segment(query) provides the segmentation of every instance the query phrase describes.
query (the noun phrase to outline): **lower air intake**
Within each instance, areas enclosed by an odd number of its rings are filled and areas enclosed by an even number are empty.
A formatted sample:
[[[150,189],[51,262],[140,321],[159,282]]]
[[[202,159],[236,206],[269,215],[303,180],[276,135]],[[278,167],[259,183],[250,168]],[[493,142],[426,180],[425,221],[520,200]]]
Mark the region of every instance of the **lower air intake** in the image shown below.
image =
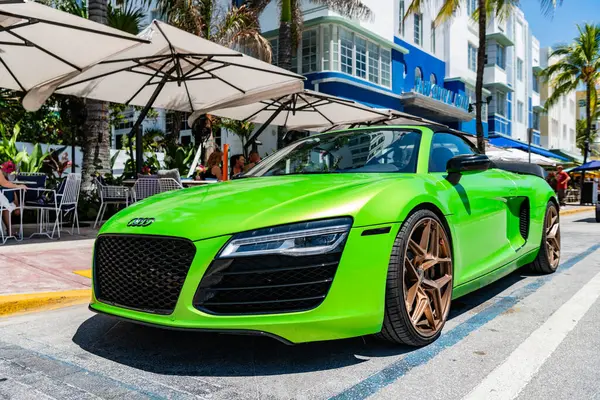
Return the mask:
[[[260,314],[304,311],[315,308],[323,302],[332,284],[341,256],[341,252],[322,255],[296,257],[276,255],[214,260],[209,267],[200,284],[194,299],[194,306],[198,309],[211,314]]]

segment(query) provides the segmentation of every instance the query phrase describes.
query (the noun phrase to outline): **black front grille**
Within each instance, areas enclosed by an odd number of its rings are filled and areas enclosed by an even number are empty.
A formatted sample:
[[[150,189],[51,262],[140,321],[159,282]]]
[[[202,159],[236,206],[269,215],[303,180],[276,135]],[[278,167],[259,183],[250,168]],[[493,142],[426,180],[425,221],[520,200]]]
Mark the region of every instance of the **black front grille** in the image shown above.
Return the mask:
[[[232,259],[213,260],[200,284],[194,299],[194,306],[203,311],[215,314],[256,314],[303,311],[317,307],[325,298],[332,284],[341,256],[341,252],[331,254],[299,257],[282,256],[278,255],[243,257]]]
[[[101,235],[96,241],[94,263],[94,287],[96,298],[102,302],[132,309],[159,314],[169,314],[173,312],[196,251],[194,244],[186,239],[136,235],[127,236],[123,235]]]
[[[528,199],[525,199],[521,204],[520,208],[519,219],[519,225],[520,233],[523,239],[527,240],[529,231],[530,219],[530,207]]]

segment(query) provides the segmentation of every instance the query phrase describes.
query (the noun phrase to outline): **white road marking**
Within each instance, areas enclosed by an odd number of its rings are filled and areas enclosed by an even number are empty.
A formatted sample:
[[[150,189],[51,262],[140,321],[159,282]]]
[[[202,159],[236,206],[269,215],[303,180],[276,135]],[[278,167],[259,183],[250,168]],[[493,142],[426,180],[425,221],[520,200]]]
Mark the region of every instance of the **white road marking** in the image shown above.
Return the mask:
[[[493,371],[476,387],[462,400],[500,399],[505,400],[516,398],[522,390],[534,376],[540,368],[600,296],[600,273],[598,273],[571,298],[564,304],[541,326],[535,331],[500,365]]]

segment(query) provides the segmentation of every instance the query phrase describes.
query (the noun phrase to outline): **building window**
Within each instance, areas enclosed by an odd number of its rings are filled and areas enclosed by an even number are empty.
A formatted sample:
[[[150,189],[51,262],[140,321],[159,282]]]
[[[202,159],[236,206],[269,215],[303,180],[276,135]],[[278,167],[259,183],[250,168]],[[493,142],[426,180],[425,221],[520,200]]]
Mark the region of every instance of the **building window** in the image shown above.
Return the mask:
[[[570,113],[573,114],[575,113],[575,104],[574,100],[571,100],[570,99],[569,104]]]
[[[430,76],[430,82],[432,85],[436,85],[437,83],[437,79],[435,75],[435,74],[432,73]]]
[[[540,129],[539,124],[540,119],[539,118],[539,113],[537,112],[533,112],[533,129],[538,130]]]
[[[272,64],[277,66],[278,64],[278,40],[277,38],[269,41],[272,49]]]
[[[533,75],[533,91],[537,93],[539,93],[539,79],[537,75]]]
[[[123,143],[123,139],[125,135],[121,134],[122,135],[115,135],[115,149],[119,150],[123,149],[124,145]]]
[[[317,71],[317,30],[309,30],[302,33],[302,73],[308,73]]]
[[[340,44],[338,32],[338,27],[334,25],[333,25],[331,29],[332,29],[332,39],[333,49],[333,62],[332,62],[334,71],[339,71],[340,69]]]
[[[502,92],[497,92],[496,95],[496,114],[498,114],[502,116],[506,116],[506,94]]]
[[[420,46],[422,45],[422,14],[416,13],[414,15],[414,43]]]
[[[563,124],[563,129],[562,136],[563,140],[566,140],[567,138],[567,128],[565,124]]]
[[[507,68],[506,67],[505,60],[506,60],[505,53],[505,47],[499,44],[496,44],[496,65],[503,69]]]
[[[468,44],[468,66],[470,70],[476,72],[477,68],[477,53],[478,49],[473,44],[469,43]]]
[[[323,31],[322,40],[322,70],[330,70],[331,48],[331,32],[330,34],[331,26],[327,25],[323,26],[322,33]]]
[[[381,85],[388,87],[392,86],[391,85],[391,51],[386,49],[381,48]]]
[[[517,79],[520,81],[524,80],[523,79],[523,60],[519,58],[517,58]]]
[[[518,122],[523,122],[523,111],[524,106],[523,102],[519,101],[517,101],[517,118]]]
[[[379,66],[380,60],[379,47],[375,44],[369,41],[368,46],[368,51],[369,57],[368,55],[369,73],[368,80],[373,83],[379,84],[379,75],[380,70]]]
[[[366,79],[367,69],[367,41],[360,37],[356,36],[355,44],[356,58],[356,76],[361,78]]]
[[[565,108],[566,108],[566,96],[562,96],[562,107]]]
[[[433,22],[431,25],[431,51],[434,55],[436,52],[436,28]]]
[[[406,63],[402,61],[401,64],[403,72],[403,79],[405,79],[407,75],[407,67]]]
[[[353,74],[353,34],[349,31],[345,29],[340,29],[340,35],[341,71],[348,74]]]
[[[421,81],[423,80],[423,78],[422,71],[420,67],[416,67],[415,70],[415,85]]]
[[[471,18],[477,9],[477,0],[467,0],[467,13]]]
[[[405,17],[405,4],[403,0],[400,0],[399,5],[399,32],[401,36],[405,35],[404,15]]]

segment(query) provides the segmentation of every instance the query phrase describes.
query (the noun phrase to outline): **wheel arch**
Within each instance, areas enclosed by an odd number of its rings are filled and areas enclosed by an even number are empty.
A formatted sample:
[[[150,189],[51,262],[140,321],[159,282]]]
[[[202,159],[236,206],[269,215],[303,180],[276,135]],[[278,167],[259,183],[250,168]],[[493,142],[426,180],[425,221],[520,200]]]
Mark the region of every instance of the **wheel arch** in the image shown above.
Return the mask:
[[[439,218],[447,233],[450,241],[451,246],[450,247],[454,256],[454,252],[455,254],[454,247],[454,242],[453,237],[452,230],[445,215],[439,207],[435,204],[431,202],[426,202],[419,203],[419,204],[412,208],[407,215],[407,218],[420,210],[428,210],[432,212]]]

